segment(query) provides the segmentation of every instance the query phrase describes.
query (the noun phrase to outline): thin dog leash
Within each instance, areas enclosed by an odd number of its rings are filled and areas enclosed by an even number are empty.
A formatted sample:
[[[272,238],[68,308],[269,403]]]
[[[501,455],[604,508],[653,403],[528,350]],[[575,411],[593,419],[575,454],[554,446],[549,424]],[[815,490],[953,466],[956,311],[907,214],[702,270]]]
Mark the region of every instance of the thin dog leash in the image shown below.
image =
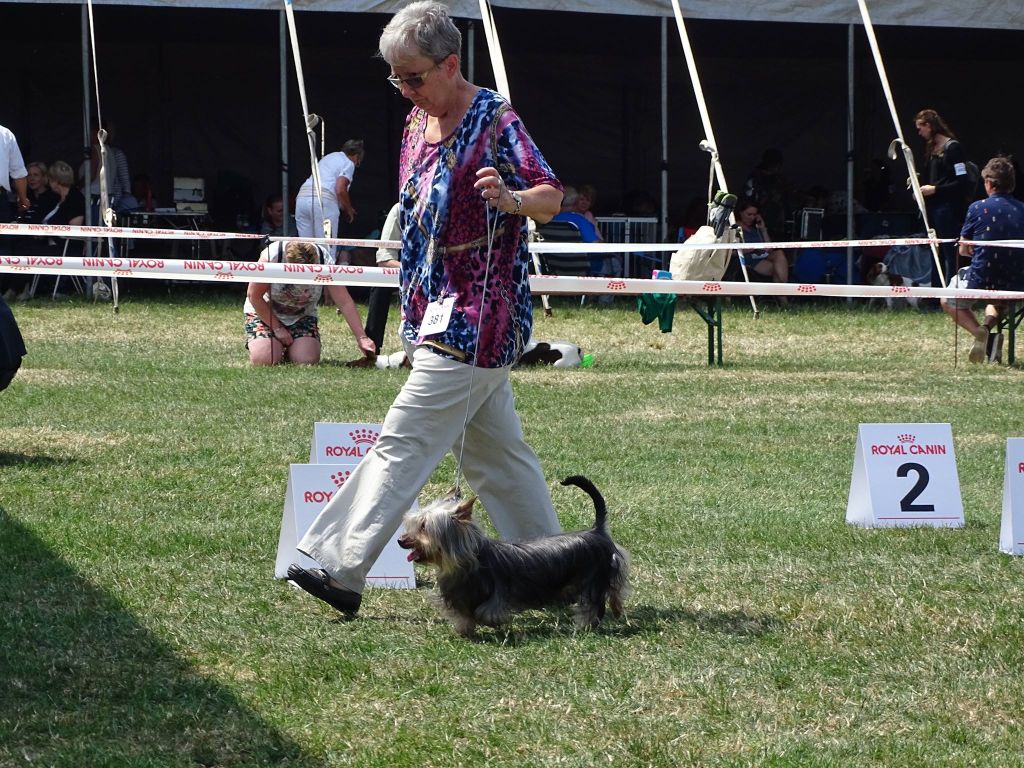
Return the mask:
[[[474,351],[468,388],[465,413],[454,484],[454,497],[461,498],[461,482],[466,433],[469,421],[474,378],[480,342],[480,331],[485,310],[487,305],[486,301],[488,290],[489,273],[493,249],[493,244],[497,230],[497,223],[500,212],[495,206],[493,221],[490,213],[490,209],[485,200],[484,204],[487,234],[487,247],[483,288],[480,310],[476,326]],[[498,198],[500,201],[501,193],[505,186],[499,175],[499,191]]]

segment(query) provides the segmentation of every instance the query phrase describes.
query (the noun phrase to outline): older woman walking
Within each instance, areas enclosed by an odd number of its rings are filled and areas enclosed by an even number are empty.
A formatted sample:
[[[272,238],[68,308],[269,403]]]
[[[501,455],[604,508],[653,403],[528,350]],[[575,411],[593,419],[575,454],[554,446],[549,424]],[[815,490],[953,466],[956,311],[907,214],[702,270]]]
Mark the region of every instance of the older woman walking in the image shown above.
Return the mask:
[[[466,481],[481,500],[502,538],[524,540],[560,530],[538,459],[524,440],[508,374],[531,333],[532,306],[528,282],[527,215],[545,223],[560,210],[561,186],[515,112],[500,95],[467,82],[460,72],[461,35],[443,4],[417,1],[393,16],[380,37],[380,54],[392,69],[388,81],[414,104],[407,120],[399,162],[402,324],[401,337],[414,367],[386,417],[379,440],[311,526],[297,547],[321,564],[323,571],[290,566],[289,577],[300,587],[346,614],[357,612],[367,572],[399,526],[401,519],[449,448],[460,457]]]

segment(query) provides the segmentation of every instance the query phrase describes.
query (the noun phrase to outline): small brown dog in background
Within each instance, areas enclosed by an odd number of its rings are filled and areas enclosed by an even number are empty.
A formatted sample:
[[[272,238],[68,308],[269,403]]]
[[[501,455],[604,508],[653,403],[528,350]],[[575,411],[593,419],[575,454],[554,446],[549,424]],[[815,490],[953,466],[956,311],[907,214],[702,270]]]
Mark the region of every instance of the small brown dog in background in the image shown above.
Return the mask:
[[[911,279],[895,272],[890,271],[884,262],[879,262],[870,267],[866,275],[866,281],[868,285],[902,287],[913,287],[914,283]],[[898,296],[884,297],[888,309],[893,309],[897,306],[896,302],[905,301],[913,308],[918,309],[918,297],[909,296]],[[880,297],[872,297],[869,302],[869,306],[874,305]]]

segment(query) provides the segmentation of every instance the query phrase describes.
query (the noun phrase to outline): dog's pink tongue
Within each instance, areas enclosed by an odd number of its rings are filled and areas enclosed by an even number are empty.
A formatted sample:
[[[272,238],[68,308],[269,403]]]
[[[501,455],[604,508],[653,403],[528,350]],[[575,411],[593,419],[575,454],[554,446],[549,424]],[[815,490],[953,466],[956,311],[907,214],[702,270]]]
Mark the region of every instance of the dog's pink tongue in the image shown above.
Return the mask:
[[[407,561],[415,561],[416,558],[416,554],[415,550],[414,550],[409,553],[407,557]]]

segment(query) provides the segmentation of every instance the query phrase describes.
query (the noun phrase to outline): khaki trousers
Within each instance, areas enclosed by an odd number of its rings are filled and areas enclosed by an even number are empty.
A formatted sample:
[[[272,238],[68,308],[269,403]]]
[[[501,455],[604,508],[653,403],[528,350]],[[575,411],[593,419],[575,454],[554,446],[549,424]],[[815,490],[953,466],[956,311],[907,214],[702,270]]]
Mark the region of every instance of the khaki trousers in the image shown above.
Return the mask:
[[[469,397],[469,420],[464,434],[463,473],[470,488],[478,495],[500,536],[507,540],[525,540],[561,531],[538,459],[523,437],[521,424],[514,405],[508,368],[477,368],[442,357],[426,347],[416,347],[411,356],[414,369],[387,414],[380,437],[317,518],[297,546],[312,558],[347,589],[362,593],[366,575],[439,463],[450,449],[458,457]]]

